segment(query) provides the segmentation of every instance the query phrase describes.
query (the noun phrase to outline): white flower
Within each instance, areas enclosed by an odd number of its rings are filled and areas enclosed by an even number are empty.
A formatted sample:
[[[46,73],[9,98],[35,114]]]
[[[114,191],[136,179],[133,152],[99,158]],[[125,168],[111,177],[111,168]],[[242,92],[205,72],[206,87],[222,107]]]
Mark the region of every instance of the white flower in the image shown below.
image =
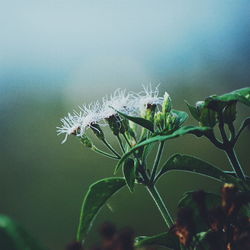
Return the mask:
[[[82,107],[78,107],[80,108],[80,112],[73,111],[73,115],[72,116],[69,112],[67,116],[62,119],[61,118],[62,125],[61,127],[57,127],[57,131],[58,135],[63,134],[65,134],[65,137],[62,143],[65,143],[69,135],[74,135],[82,137],[84,133],[85,133],[87,128],[91,127],[95,129],[96,129],[93,125],[98,123],[101,119],[99,111],[100,111],[100,107],[99,103],[95,102],[97,103],[91,104],[89,106],[83,105]]]
[[[81,126],[81,121],[80,116],[76,115],[77,114],[71,115],[69,112],[67,116],[62,119],[61,118],[62,125],[61,127],[57,127],[57,135],[64,134],[65,134],[65,137],[63,141],[62,140],[62,144],[66,142],[68,136],[73,134],[76,135],[78,134]]]
[[[102,108],[100,112],[101,117],[104,119],[106,119],[117,114],[117,111],[130,115],[135,109],[133,105],[132,106],[133,102],[132,95],[128,93],[126,93],[126,90],[117,89],[110,97],[107,97],[103,98],[103,103]]]
[[[92,125],[98,124],[101,120],[102,119],[100,111],[101,109],[99,102],[96,102],[89,105],[88,106],[84,105],[81,107],[80,108],[81,112],[79,113],[82,113],[81,120],[80,132],[78,136],[82,136],[85,132],[87,128],[92,127],[90,128],[97,129]]]
[[[148,106],[149,105],[161,105],[163,102],[163,97],[159,97],[159,93],[158,86],[154,89],[153,90],[151,85],[148,86],[143,86],[144,90],[141,92],[137,94],[137,96],[135,104],[141,113],[144,113]]]

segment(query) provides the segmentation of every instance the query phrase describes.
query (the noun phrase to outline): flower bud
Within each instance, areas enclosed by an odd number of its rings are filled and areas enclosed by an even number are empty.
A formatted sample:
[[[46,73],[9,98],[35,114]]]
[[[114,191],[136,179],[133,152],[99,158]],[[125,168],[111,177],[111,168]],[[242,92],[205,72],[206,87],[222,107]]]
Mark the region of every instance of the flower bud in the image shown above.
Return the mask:
[[[173,129],[174,127],[175,129],[177,118],[178,118],[177,115],[171,112],[172,113],[169,113],[166,117],[166,128],[169,130]]]
[[[171,111],[172,106],[172,102],[170,97],[168,93],[166,92],[165,91],[164,98],[162,106],[162,110],[163,114],[168,113]]]
[[[158,111],[159,112],[155,113],[154,118],[155,125],[159,128],[162,129],[164,128],[164,124],[165,116],[162,112]]]

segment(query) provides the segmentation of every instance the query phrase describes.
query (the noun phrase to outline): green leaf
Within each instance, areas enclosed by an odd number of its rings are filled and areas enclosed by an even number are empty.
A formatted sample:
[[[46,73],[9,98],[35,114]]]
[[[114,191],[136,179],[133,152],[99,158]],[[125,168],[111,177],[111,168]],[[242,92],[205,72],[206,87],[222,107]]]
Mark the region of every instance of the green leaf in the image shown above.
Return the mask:
[[[217,97],[216,99],[218,100],[227,102],[232,101],[238,101],[248,106],[250,106],[250,87],[246,87],[246,88],[239,89],[223,95]]]
[[[151,131],[152,132],[154,132],[154,124],[150,121],[146,119],[139,117],[130,116],[118,111],[117,112],[118,114],[137,124]]]
[[[128,187],[131,192],[133,192],[134,188],[135,181],[136,175],[136,168],[134,162],[131,158],[127,158],[129,159],[125,160],[123,167],[123,171],[126,182]]]
[[[38,243],[18,224],[10,218],[4,215],[0,215],[0,249],[7,250],[42,250],[42,249]]]
[[[208,107],[217,109],[218,108],[223,108],[228,102],[237,101],[242,103],[248,106],[250,106],[250,87],[246,87],[248,88],[244,88],[233,91],[229,93],[224,94],[219,96],[213,96],[209,97],[206,101],[208,105]]]
[[[197,119],[195,120],[200,121],[200,113],[199,112],[195,106],[191,105],[186,101],[185,102],[190,112],[194,119]]]
[[[159,175],[159,177],[166,173],[170,171],[182,171],[191,172],[197,174],[204,175],[222,182],[226,182],[233,183],[239,186],[240,181],[236,178],[225,173],[225,172],[209,163],[195,157],[187,155],[176,154],[172,156],[171,156],[163,166]]]
[[[201,206],[200,202],[198,203],[194,200],[193,195],[197,192],[192,191],[190,192],[186,192],[182,198],[180,200],[178,206],[179,209],[184,208],[188,208],[192,210],[193,212],[193,216],[197,233],[199,232],[208,230],[209,227],[206,220],[207,218],[202,214],[200,210],[199,205]],[[205,196],[204,202],[204,206],[207,210],[207,211],[220,205],[221,203],[221,197],[218,195],[212,193],[204,192]]]
[[[171,112],[177,115],[177,119],[176,123],[178,124],[176,124],[179,128],[188,118],[188,114],[186,112],[172,109]]]
[[[84,240],[92,225],[93,221],[98,213],[102,207],[111,196],[112,196],[119,190],[124,186],[126,185],[124,178],[118,177],[109,177],[111,178],[106,178],[98,181],[92,184],[89,188],[84,198],[81,210],[80,216],[79,227],[78,225],[77,239],[78,241],[82,241]]]
[[[171,249],[179,250],[180,249],[178,237],[171,231],[166,232],[162,233],[152,236],[141,236],[136,238],[135,241],[135,247],[139,247],[156,246],[160,246],[167,247]]]
[[[163,141],[179,137],[180,136],[187,134],[193,134],[199,137],[205,134],[206,130],[207,131],[211,129],[206,127],[186,126],[184,126],[175,131],[171,134],[165,135],[155,135],[148,139],[143,141],[132,148],[121,157],[123,158],[121,158],[116,166],[115,171],[116,172],[124,161],[125,160],[134,152],[140,148],[151,143],[160,142],[158,141]]]

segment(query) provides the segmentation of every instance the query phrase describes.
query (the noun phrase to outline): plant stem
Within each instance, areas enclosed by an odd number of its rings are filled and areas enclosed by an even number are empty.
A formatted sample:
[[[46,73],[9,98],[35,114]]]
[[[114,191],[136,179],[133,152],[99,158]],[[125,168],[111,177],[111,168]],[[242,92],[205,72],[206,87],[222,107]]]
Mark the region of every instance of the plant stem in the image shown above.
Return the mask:
[[[120,156],[113,148],[105,139],[102,140],[103,142],[111,152],[115,153],[113,154],[116,155],[120,160],[121,157]]]
[[[165,222],[169,229],[173,224],[174,224],[171,216],[162,199],[159,193],[154,185],[149,185],[148,184],[147,189],[153,199],[161,214]]]
[[[132,147],[125,133],[122,134],[123,136],[130,148]]]
[[[237,176],[238,177],[243,180],[245,181],[245,175],[241,166],[239,162],[235,152],[233,148],[233,147],[229,148],[226,148],[225,151],[230,162],[232,167],[234,170]]]
[[[112,155],[101,150],[95,147],[93,147],[92,150],[107,157],[114,159],[118,159],[116,160],[120,159],[120,157]]]
[[[122,141],[118,133],[117,137],[120,147],[123,153],[125,153],[125,151],[124,147],[122,143]]]
[[[158,149],[154,163],[154,164],[152,168],[152,173],[150,179],[151,182],[153,182],[155,177],[158,166],[160,161],[164,146],[164,141],[161,141],[159,145]]]

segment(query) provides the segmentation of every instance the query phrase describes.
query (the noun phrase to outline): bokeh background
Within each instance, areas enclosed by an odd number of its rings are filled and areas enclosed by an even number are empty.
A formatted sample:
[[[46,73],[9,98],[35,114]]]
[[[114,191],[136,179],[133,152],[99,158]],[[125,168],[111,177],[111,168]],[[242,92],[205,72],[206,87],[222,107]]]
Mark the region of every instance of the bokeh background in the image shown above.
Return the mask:
[[[43,244],[51,249],[64,249],[65,245],[73,239],[77,228],[80,208],[83,196],[89,185],[100,178],[112,176],[115,163],[83,148],[75,138],[70,138],[64,145],[60,144],[63,138],[56,136],[56,126],[60,125],[60,119],[81,104],[90,102],[111,93],[117,88],[125,88],[132,91],[140,91],[142,84],[160,85],[160,92],[168,91],[172,98],[176,109],[186,110],[184,99],[192,103],[212,94],[220,94],[241,87],[249,86],[250,80],[250,4],[249,0],[227,1],[210,0],[172,1],[168,0],[150,1],[93,1],[63,0],[24,1],[10,0],[1,3],[0,14],[0,165],[0,212],[8,215],[17,220]],[[133,195],[125,188],[108,203],[112,210],[106,206],[99,215],[87,242],[90,246],[96,241],[98,225],[107,220],[116,223],[118,227],[132,226],[138,235],[158,233],[165,229],[161,217],[146,191],[139,186]],[[178,200],[185,191],[202,188],[208,191],[219,192],[220,183],[189,174],[172,172],[160,180],[159,187],[174,216]],[[225,169],[231,170],[224,154],[214,148],[204,139],[197,139],[191,136],[187,136],[168,142],[164,160],[174,152],[188,153],[200,157]],[[249,133],[247,130],[241,138],[237,147],[241,163],[247,168],[249,163]],[[250,112],[245,107],[240,107],[239,120]],[[195,124],[190,118],[187,124]]]

